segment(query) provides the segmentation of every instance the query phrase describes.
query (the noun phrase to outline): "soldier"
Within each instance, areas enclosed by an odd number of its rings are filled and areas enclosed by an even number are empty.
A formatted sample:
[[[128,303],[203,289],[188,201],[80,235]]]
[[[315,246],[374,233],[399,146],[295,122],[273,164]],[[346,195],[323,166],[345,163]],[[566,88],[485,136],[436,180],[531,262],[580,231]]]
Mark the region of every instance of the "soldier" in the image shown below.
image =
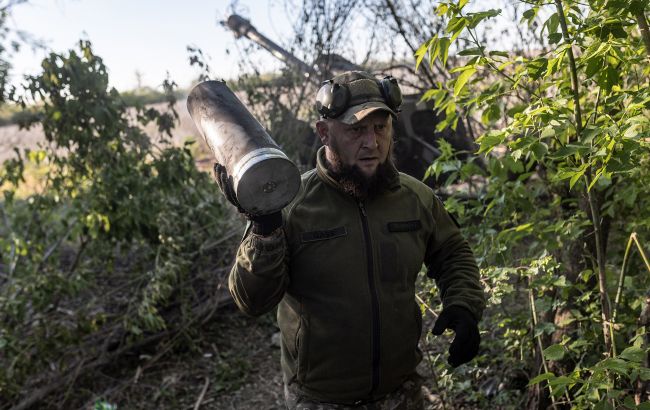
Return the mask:
[[[467,362],[477,355],[480,340],[478,325],[485,303],[475,259],[458,226],[431,189],[421,182],[396,170],[391,159],[392,141],[392,122],[399,112],[401,93],[396,80],[390,76],[379,81],[367,72],[345,72],[325,83],[318,92],[316,105],[321,117],[315,127],[324,146],[318,151],[316,168],[303,174],[299,195],[281,212],[263,216],[251,216],[229,278],[229,288],[239,308],[250,315],[260,315],[277,307],[277,318],[281,333],[281,359],[287,407],[293,409],[422,409],[421,377],[415,372],[422,355],[417,345],[421,335],[422,317],[415,299],[415,280],[423,264],[439,288],[444,307],[434,326],[433,333],[439,335],[446,329],[455,330],[455,337],[450,347],[448,361],[453,367]],[[237,205],[224,168],[217,166],[218,181],[227,198]]]

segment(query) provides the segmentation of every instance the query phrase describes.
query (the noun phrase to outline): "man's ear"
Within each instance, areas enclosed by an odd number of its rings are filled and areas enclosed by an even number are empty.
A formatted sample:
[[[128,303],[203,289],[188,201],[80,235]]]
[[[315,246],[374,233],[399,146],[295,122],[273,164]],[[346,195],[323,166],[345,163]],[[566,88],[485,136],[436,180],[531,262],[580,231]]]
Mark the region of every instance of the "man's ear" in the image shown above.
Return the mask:
[[[323,145],[327,146],[329,141],[329,124],[324,120],[320,120],[316,122],[316,130],[319,137]]]

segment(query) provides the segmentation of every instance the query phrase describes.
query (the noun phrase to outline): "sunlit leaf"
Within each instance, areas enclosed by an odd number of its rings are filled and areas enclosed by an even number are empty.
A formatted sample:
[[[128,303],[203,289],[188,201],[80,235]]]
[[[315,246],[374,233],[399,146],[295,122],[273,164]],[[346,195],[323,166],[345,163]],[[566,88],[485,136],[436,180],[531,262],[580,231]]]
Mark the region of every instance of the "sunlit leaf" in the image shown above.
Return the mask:
[[[454,96],[458,96],[458,95],[462,90],[465,85],[471,77],[473,75],[477,72],[475,68],[468,68],[462,72],[456,80],[456,82],[454,86]]]

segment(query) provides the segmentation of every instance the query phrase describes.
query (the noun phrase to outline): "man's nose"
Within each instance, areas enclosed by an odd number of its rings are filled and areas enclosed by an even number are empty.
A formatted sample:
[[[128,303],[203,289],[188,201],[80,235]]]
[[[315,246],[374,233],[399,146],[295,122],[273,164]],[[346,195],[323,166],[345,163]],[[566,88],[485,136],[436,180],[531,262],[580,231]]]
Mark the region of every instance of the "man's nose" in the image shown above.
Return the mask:
[[[376,133],[374,131],[373,127],[367,127],[364,131],[362,137],[363,148],[364,147],[374,149],[378,147],[378,141]]]

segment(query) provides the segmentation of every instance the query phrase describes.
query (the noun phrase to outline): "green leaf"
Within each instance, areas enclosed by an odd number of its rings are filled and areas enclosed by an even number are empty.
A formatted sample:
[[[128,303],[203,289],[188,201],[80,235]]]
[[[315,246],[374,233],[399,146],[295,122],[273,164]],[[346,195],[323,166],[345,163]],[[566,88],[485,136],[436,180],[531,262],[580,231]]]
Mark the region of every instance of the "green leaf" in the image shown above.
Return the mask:
[[[454,86],[454,96],[458,96],[459,94],[462,90],[465,85],[473,74],[477,72],[475,68],[470,68],[465,70],[458,77]]]
[[[523,13],[522,17],[522,21],[524,20],[528,21],[529,25],[533,21],[539,9],[538,7],[534,7],[532,8],[527,10]]]
[[[452,34],[451,41],[453,42],[461,33],[468,23],[467,19],[463,17],[455,17],[449,20],[446,30],[447,32]]]
[[[549,34],[548,39],[550,44],[555,44],[559,43],[562,39],[562,33],[556,33],[558,32]]]
[[[421,63],[426,54],[429,49],[429,47],[436,37],[435,37],[422,44],[415,53],[416,61],[415,70],[417,71],[419,66]]]
[[[617,358],[609,358],[602,361],[596,365],[597,368],[609,370],[625,375],[630,367],[628,363],[621,359]]]
[[[528,224],[523,224],[516,227],[514,229],[515,232],[519,232],[523,231],[530,232],[532,231],[531,227],[533,226],[533,223],[526,223]]]
[[[448,53],[449,47],[451,43],[449,37],[441,37],[439,41],[439,58],[441,58],[444,67],[445,66],[448,58]]]
[[[553,153],[548,156],[552,158],[557,159],[564,158],[575,154],[580,152],[580,154],[585,153],[589,150],[589,147],[578,145],[572,144],[568,144],[563,146],[559,149]]]
[[[632,0],[628,5],[627,1],[623,1],[623,2],[625,6],[624,6],[630,13],[634,15],[637,13],[641,13],[645,11],[645,7],[647,6],[647,1],[641,0]]]
[[[505,132],[499,131],[490,131],[476,140],[480,143],[479,153],[489,152],[497,145],[501,144],[505,140],[506,136]]]
[[[575,184],[584,174],[586,170],[587,169],[583,169],[583,170],[577,172],[571,177],[570,182],[570,189],[572,189]]]
[[[536,142],[531,145],[530,149],[531,149],[536,160],[541,160],[548,151],[548,145],[542,142]]]
[[[539,335],[546,334],[551,334],[555,331],[556,327],[553,323],[545,322],[540,322],[542,323],[538,323],[534,330],[534,337],[541,336]]]
[[[502,11],[499,9],[491,9],[486,11],[474,13],[468,13],[469,27],[474,28],[483,20],[489,18],[498,16]]]
[[[556,33],[559,25],[559,18],[557,13],[553,13],[547,20],[543,25],[542,27],[546,26],[548,30],[548,33]]]
[[[549,384],[553,389],[556,396],[562,393],[563,388],[576,383],[577,380],[571,377],[565,376],[560,376],[549,380]]]
[[[527,104],[517,104],[507,110],[506,114],[511,118],[514,118],[515,114],[517,114],[525,111],[528,106]]]
[[[620,80],[619,74],[617,69],[616,69],[610,65],[608,65],[605,70],[601,70],[600,75],[597,81],[599,85],[608,92],[610,92],[614,86],[619,84]]]
[[[640,363],[644,360],[646,356],[646,352],[642,349],[638,347],[632,346],[624,349],[619,356],[621,358],[633,362]]]
[[[588,60],[587,59],[587,64],[585,72],[587,78],[590,78],[603,68],[603,60],[599,58],[592,58]]]
[[[495,122],[501,118],[501,111],[498,103],[494,103],[489,105],[487,109],[483,113],[481,119],[484,124],[489,124]]]
[[[556,134],[556,132],[554,128],[550,126],[544,128],[540,136],[540,139],[544,139],[555,136]]]
[[[639,373],[641,380],[646,381],[650,380],[650,369],[644,367],[640,367],[642,368],[639,368]]]
[[[470,48],[462,50],[463,51],[458,52],[458,55],[462,56],[477,55],[482,55],[485,48],[486,47],[473,47],[475,48]]]
[[[646,401],[647,402],[640,403],[637,407],[636,406],[637,410],[650,410],[650,401]]]
[[[543,354],[545,359],[554,361],[559,360],[561,360],[564,356],[565,352],[565,348],[561,345],[557,344],[550,346],[543,350]]]
[[[528,386],[531,386],[550,379],[555,377],[554,373],[550,372],[546,372],[539,375],[535,377],[529,381]]]
[[[546,72],[548,65],[548,60],[545,58],[536,58],[536,59],[529,61],[526,65],[527,70],[530,77],[534,80],[538,79]]]
[[[613,406],[610,404],[608,400],[604,399],[599,402],[592,408],[595,410],[615,410]]]
[[[553,281],[553,286],[558,287],[565,287],[570,286],[569,282],[568,284],[565,276],[562,276],[557,279]]]
[[[496,51],[491,51],[487,54],[490,56],[498,56],[508,58],[511,56],[506,52],[504,51],[499,51],[495,50]]]

